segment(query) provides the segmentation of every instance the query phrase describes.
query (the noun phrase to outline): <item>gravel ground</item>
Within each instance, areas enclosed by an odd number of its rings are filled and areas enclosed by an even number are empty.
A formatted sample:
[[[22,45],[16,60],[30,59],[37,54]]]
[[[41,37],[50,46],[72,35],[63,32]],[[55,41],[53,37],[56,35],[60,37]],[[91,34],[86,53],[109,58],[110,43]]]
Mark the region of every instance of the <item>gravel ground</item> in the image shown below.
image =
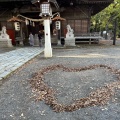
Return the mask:
[[[84,46],[82,45],[78,48],[57,49],[53,49],[53,57],[48,59],[47,60],[42,53],[29,63],[4,80],[5,81],[0,87],[0,120],[120,120],[120,90],[115,88],[115,94],[111,98],[106,105],[102,106],[93,106],[79,109],[72,112],[62,112],[58,113],[54,112],[50,106],[46,105],[44,101],[35,101],[35,94],[31,86],[30,82],[31,78],[35,76],[38,71],[51,65],[57,65],[61,64],[69,68],[78,68],[93,65],[99,65],[101,64],[109,66],[116,69],[120,69],[120,47],[118,46],[93,45],[88,45]],[[78,72],[66,72],[61,70],[51,71],[45,74],[44,78],[45,78],[44,82],[51,88],[52,88],[56,91],[55,96],[61,104],[71,104],[75,99],[79,99],[88,96],[90,92],[91,92],[112,82],[118,82],[117,75],[103,68],[95,68],[95,69]]]

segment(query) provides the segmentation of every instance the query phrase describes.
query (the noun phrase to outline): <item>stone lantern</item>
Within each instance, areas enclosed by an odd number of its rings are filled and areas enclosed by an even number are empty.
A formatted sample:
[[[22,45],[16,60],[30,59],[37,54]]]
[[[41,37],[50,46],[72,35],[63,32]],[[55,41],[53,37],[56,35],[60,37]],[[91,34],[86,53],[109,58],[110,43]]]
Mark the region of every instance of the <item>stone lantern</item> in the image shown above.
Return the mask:
[[[52,57],[52,53],[51,42],[50,27],[50,18],[52,15],[52,10],[50,5],[49,2],[44,2],[40,4],[40,11],[41,11],[40,15],[44,20],[44,28],[45,42],[44,56],[47,58],[48,57]]]

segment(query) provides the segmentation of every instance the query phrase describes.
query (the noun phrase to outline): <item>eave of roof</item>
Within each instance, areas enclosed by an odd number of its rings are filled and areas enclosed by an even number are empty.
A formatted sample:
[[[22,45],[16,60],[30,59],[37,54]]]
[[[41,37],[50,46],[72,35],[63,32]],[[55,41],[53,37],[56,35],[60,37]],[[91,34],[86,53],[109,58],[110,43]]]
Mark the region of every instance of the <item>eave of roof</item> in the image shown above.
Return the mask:
[[[115,0],[81,0],[82,1],[80,2],[89,3],[110,3],[114,1]],[[81,1],[79,0],[77,0],[79,1]]]
[[[30,0],[0,0],[0,2],[11,2],[16,1],[14,2],[21,1],[32,1]]]
[[[71,1],[73,2],[73,7],[81,7],[81,6],[85,5],[89,6],[93,8],[93,12],[92,15],[93,15],[101,11],[102,10],[114,1],[115,0],[50,0],[51,1],[56,1],[58,3],[59,7],[60,8],[64,7],[65,8],[69,7],[71,8],[72,6],[70,4]],[[8,8],[13,9],[15,7],[21,8],[23,5],[32,5],[32,2],[36,2],[36,4],[38,0],[0,0],[0,9],[4,8]],[[40,2],[45,1],[47,0],[40,0]],[[39,3],[38,6],[39,8]]]

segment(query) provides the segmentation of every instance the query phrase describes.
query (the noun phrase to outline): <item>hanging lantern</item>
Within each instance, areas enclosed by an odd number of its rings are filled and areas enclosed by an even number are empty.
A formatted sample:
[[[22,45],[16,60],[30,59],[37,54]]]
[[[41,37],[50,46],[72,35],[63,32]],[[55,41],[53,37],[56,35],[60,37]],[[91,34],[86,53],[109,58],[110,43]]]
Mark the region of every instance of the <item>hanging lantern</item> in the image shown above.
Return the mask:
[[[20,31],[20,23],[18,22],[14,22],[15,29],[16,31]]]
[[[26,19],[25,21],[26,25],[29,25],[29,21]]]
[[[61,26],[60,21],[56,21],[55,24],[57,30],[59,30]]]

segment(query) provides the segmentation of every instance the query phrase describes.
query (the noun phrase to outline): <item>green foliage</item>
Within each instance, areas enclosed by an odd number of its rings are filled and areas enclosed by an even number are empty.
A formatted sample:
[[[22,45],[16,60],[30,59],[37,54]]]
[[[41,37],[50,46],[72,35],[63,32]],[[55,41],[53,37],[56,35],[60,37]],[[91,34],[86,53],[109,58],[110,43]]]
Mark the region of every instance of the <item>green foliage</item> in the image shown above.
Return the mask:
[[[91,31],[96,31],[109,30],[113,30],[114,26],[114,22],[117,17],[118,24],[118,28],[120,27],[120,0],[114,0],[114,2],[110,4],[110,5],[100,12],[91,18]],[[120,30],[118,29],[117,32],[119,32]]]

